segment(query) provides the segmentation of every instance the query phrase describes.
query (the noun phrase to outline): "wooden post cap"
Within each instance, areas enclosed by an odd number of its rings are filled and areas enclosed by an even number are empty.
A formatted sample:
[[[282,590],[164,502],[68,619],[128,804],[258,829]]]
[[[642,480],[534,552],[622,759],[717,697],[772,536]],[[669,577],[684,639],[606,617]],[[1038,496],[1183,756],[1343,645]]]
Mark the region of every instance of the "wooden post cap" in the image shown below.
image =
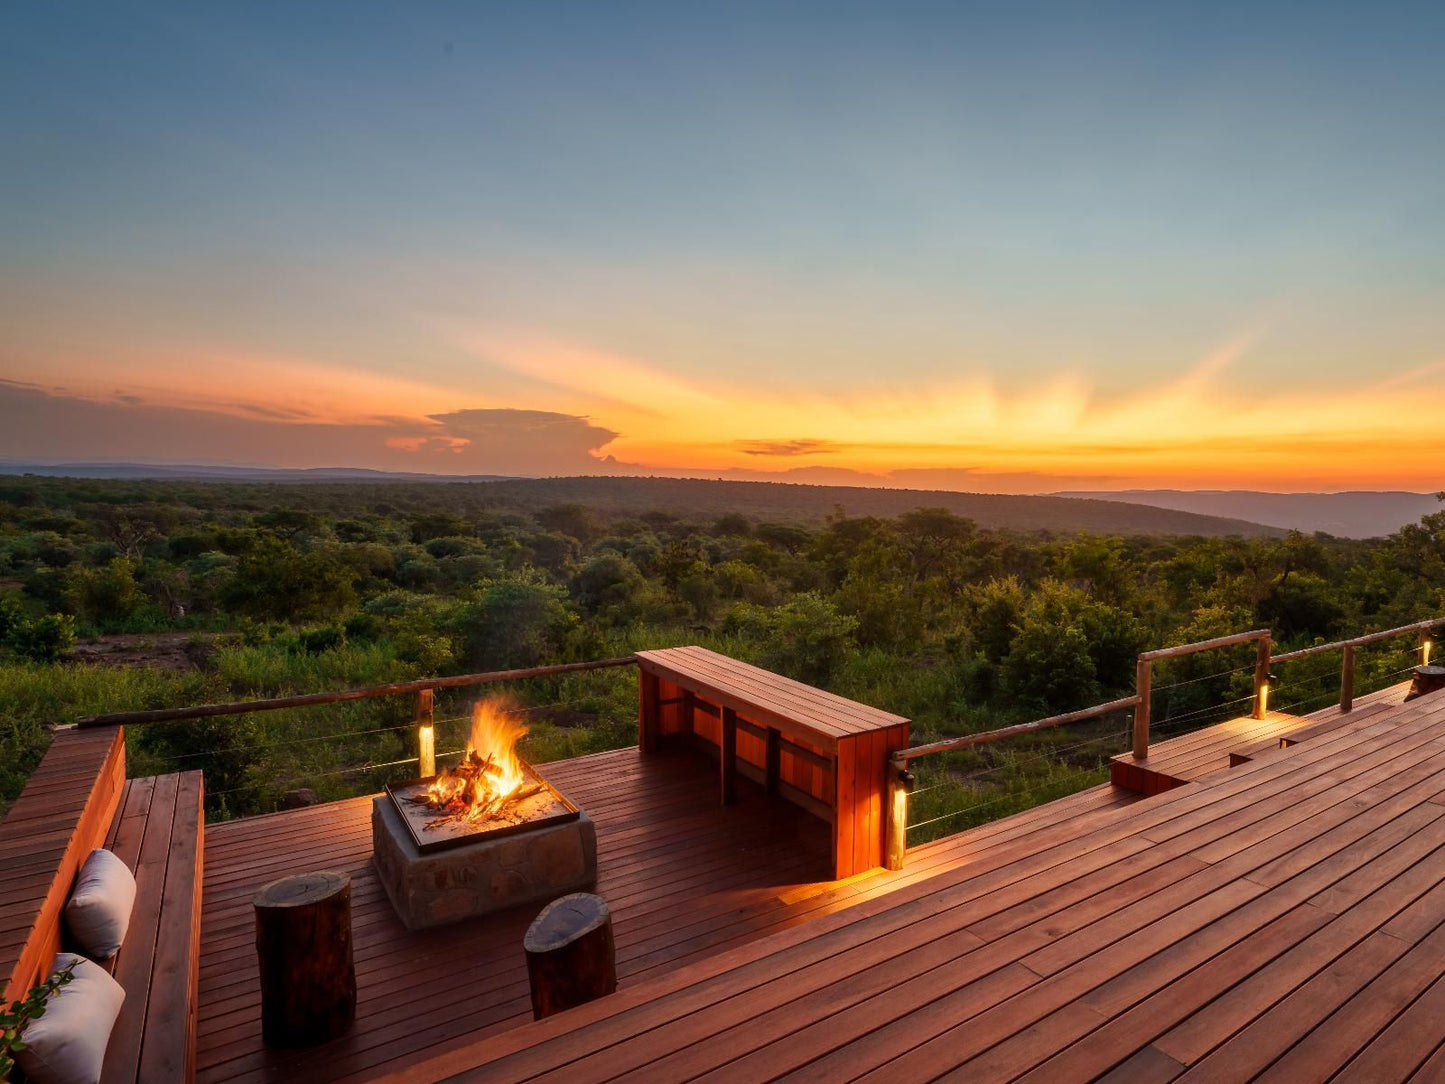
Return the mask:
[[[589,893],[575,893],[560,898],[547,905],[532,923],[523,939],[528,967],[534,1016],[539,1019],[608,994],[616,989],[615,952],[610,911],[603,898]]]

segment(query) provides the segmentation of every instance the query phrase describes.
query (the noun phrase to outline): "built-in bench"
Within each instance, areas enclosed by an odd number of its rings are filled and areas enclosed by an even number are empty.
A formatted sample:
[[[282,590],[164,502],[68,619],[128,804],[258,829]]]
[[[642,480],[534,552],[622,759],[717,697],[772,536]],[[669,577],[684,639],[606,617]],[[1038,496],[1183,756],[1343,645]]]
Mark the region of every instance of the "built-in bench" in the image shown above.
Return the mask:
[[[797,803],[833,824],[834,876],[840,879],[884,864],[886,773],[890,753],[908,745],[909,720],[696,646],[637,652],[640,680],[639,745],[646,754],[668,740],[692,740],[719,757],[722,803],[732,802],[737,774],[753,778],[773,793]]]
[[[124,734],[119,728],[60,731],[0,828],[0,973],[7,1003],[43,979],[56,952],[66,946],[62,912],[81,863],[94,848],[108,846],[131,867],[137,882],[137,895],[125,941],[113,964],[113,973],[127,995],[106,1051],[104,1082],[185,1081],[194,1076],[202,859],[204,824],[200,771],[125,780]]]

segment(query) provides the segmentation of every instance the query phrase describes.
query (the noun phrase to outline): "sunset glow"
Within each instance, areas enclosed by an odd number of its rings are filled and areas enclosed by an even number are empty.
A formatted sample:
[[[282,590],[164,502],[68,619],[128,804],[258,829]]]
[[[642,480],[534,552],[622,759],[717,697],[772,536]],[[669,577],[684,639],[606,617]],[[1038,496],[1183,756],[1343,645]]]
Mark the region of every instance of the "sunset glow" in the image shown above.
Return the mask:
[[[802,13],[577,15],[575,39],[550,37],[540,12],[460,9],[436,20],[398,9],[340,37],[319,14],[272,35],[279,12],[153,8],[122,34],[119,13],[98,5],[86,14],[95,41],[121,34],[114,51],[68,53],[68,22],[35,9],[4,47],[0,82],[29,101],[0,208],[8,240],[0,271],[2,458],[44,460],[198,460],[297,467],[342,465],[457,474],[671,474],[1018,492],[1097,488],[1438,489],[1445,318],[1440,290],[1445,142],[1416,114],[1445,88],[1418,35],[1371,42],[1368,101],[1334,76],[1361,46],[1352,25],[1321,16],[1303,29],[1281,12],[1226,15],[1199,25],[1016,20],[933,11],[913,22],[839,14],[826,52],[807,47],[814,26]]]

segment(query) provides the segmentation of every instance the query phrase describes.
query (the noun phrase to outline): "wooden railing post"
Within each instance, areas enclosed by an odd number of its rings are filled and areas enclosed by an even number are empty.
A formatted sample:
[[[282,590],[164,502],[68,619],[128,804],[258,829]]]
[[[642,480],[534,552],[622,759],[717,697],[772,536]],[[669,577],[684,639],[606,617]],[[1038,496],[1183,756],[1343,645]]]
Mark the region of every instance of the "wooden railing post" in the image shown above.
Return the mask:
[[[427,778],[436,775],[435,741],[434,734],[434,690],[430,689],[418,690],[416,714],[419,764],[419,777]]]
[[[1139,701],[1134,710],[1133,745],[1133,756],[1137,759],[1145,759],[1148,753],[1150,726],[1152,680],[1152,662],[1142,658],[1137,662],[1136,675],[1136,691]]]
[[[908,768],[906,759],[896,756],[890,758],[887,769],[887,805],[884,865],[887,870],[895,871],[903,869],[906,847],[907,811],[908,792],[903,777]]]
[[[1257,657],[1254,676],[1254,692],[1253,719],[1263,719],[1267,716],[1269,689],[1269,678],[1271,661],[1272,639],[1268,634],[1257,640]]]
[[[1353,645],[1348,644],[1343,647],[1341,678],[1340,711],[1346,713],[1352,711],[1354,691],[1355,663],[1355,649]]]

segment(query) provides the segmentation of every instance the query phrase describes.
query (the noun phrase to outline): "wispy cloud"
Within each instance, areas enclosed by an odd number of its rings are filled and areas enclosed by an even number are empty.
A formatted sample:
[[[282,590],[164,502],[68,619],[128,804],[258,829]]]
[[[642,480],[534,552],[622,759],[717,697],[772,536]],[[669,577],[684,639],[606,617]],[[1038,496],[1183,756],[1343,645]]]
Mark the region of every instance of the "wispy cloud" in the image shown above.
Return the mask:
[[[792,457],[822,454],[833,454],[841,450],[841,446],[834,442],[816,439],[793,439],[778,441],[752,440],[736,441],[736,447],[746,455],[772,457]]]

